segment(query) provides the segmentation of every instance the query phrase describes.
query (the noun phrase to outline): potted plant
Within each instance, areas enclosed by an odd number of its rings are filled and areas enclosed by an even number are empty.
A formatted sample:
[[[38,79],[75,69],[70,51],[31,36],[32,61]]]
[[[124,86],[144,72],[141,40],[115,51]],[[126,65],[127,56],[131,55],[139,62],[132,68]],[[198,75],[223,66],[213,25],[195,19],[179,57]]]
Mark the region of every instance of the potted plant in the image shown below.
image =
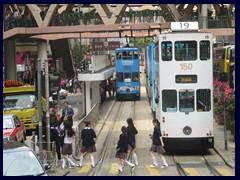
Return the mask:
[[[230,97],[233,98],[232,93],[233,95],[233,91],[232,88],[230,88],[228,83],[226,82],[214,81],[213,85],[214,87],[213,95],[214,101],[214,116],[217,123],[223,125],[224,121],[223,123],[224,118],[223,120],[224,101],[225,101],[226,119],[229,120],[229,114],[226,112],[228,111],[227,109],[232,102],[231,100],[230,102]],[[234,112],[235,110],[235,102],[234,103]],[[234,96],[234,101],[235,101],[235,97]]]

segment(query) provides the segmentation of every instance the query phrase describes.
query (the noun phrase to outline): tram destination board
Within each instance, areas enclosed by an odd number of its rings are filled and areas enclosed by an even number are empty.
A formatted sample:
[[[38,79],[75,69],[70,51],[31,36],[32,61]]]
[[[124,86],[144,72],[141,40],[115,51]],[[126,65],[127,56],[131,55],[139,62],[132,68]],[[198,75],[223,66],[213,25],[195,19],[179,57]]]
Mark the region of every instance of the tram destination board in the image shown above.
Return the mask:
[[[197,83],[197,75],[176,75],[175,78],[175,82],[178,83]]]

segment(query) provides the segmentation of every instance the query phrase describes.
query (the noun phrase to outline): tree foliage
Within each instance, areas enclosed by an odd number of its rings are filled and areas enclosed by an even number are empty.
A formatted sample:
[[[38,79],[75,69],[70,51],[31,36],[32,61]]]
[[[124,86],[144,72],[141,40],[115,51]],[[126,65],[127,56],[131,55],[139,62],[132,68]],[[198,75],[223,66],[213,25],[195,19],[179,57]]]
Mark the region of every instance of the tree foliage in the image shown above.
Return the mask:
[[[89,47],[88,47],[85,45],[81,45],[81,49],[80,50],[80,46],[79,44],[75,44],[75,45],[71,50],[73,61],[75,65],[75,66],[79,66],[80,62],[83,61],[86,56],[90,51]]]

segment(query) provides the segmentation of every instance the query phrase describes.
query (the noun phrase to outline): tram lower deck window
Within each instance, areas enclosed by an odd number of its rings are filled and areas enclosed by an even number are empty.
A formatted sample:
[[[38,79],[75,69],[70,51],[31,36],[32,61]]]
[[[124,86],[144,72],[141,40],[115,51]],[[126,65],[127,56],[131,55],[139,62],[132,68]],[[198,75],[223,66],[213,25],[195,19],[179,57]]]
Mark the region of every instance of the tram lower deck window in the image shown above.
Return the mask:
[[[188,113],[189,112],[193,112],[194,110],[194,90],[186,89],[184,90],[180,90],[179,93],[179,111],[182,112]]]
[[[165,112],[176,112],[177,110],[177,91],[175,90],[163,90],[162,93],[162,111]]]

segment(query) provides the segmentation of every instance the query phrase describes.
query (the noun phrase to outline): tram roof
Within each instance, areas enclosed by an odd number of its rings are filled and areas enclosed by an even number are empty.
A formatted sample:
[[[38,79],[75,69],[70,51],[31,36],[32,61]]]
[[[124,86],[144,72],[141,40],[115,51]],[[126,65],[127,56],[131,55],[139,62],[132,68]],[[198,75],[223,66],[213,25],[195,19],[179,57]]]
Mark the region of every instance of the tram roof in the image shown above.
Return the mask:
[[[117,48],[115,49],[119,51],[124,50],[139,50],[139,48],[135,47],[123,47],[119,48]]]

